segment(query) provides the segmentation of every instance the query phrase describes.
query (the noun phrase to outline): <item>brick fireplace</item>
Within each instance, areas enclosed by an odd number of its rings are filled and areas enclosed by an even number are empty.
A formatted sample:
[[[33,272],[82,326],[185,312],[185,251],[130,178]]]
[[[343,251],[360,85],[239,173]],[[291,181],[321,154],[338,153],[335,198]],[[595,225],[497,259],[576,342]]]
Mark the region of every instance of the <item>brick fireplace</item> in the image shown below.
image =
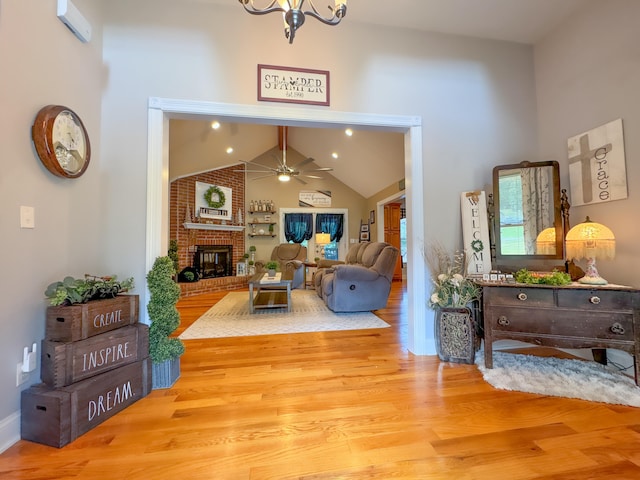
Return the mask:
[[[196,181],[232,188],[232,212],[236,215],[239,209],[245,219],[245,193],[244,174],[237,165],[178,179],[172,182],[170,186],[170,238],[178,241],[179,271],[186,267],[196,267],[196,262],[202,263],[199,251],[199,246],[203,251],[208,249],[214,253],[221,247],[230,249],[225,260],[225,267],[232,272],[228,275],[214,275],[192,283],[180,283],[183,297],[199,294],[236,289],[246,287],[248,278],[235,276],[235,265],[244,260],[246,232],[236,226],[226,226],[217,221],[215,226],[192,224],[190,229],[183,226],[194,218],[186,218],[187,214],[194,215],[195,207]]]

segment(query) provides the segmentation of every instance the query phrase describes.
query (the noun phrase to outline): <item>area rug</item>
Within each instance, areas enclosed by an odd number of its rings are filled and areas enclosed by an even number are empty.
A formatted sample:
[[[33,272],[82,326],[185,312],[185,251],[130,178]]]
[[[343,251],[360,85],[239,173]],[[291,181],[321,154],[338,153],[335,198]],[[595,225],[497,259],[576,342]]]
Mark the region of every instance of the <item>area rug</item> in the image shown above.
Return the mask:
[[[493,369],[487,369],[484,365],[484,353],[481,349],[476,355],[476,362],[486,381],[496,388],[505,390],[518,391],[554,396],[573,398],[606,403],[640,407],[640,389],[630,377],[608,369],[597,362],[499,352],[493,352]]]
[[[329,331],[385,328],[391,326],[370,312],[344,313],[335,313],[329,310],[313,290],[292,290],[292,312],[287,312],[286,308],[260,309],[253,314],[249,314],[249,292],[231,292],[198,319],[180,335],[180,339],[214,338]]]

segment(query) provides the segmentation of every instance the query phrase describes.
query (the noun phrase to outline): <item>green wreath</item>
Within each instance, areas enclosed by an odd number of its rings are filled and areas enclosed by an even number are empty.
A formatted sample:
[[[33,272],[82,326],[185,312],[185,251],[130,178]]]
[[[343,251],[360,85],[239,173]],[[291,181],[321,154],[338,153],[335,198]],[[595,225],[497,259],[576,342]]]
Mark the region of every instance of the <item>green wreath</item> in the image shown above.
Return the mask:
[[[223,192],[219,187],[215,186],[211,186],[204,194],[204,198],[210,208],[218,209],[224,206],[226,202],[225,194]],[[213,201],[212,198],[213,194],[217,194],[218,198],[217,202]]]
[[[478,239],[475,240],[471,242],[471,246],[474,252],[479,252],[483,250],[484,248],[482,241]]]

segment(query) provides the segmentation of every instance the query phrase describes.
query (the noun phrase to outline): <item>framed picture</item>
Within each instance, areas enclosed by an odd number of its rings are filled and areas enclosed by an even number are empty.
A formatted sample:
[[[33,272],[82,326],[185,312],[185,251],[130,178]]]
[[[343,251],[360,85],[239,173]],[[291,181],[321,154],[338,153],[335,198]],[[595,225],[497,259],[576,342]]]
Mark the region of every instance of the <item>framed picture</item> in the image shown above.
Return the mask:
[[[243,262],[236,264],[236,276],[246,276],[247,274],[247,264]]]
[[[367,231],[363,231],[361,232],[360,233],[360,241],[369,241],[370,237],[369,232]]]
[[[360,228],[360,231],[363,232],[369,232],[369,225],[367,224],[362,224]]]
[[[258,64],[258,101],[265,101],[330,106],[330,89],[329,85],[330,77],[329,71]]]
[[[375,210],[371,210],[370,212],[369,223],[371,224],[375,224]]]

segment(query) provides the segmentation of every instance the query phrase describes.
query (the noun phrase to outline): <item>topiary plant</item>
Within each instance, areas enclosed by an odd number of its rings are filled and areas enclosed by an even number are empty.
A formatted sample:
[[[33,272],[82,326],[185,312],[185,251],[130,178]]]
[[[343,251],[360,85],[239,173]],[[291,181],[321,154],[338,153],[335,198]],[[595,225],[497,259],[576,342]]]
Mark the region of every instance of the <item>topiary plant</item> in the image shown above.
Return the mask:
[[[176,307],[181,291],[179,285],[175,283],[172,277],[175,273],[172,260],[167,256],[156,258],[153,266],[146,276],[150,297],[147,307],[149,318],[151,322],[149,330],[149,352],[153,363],[160,363],[177,358],[184,353],[184,343],[178,338],[170,338],[171,334],[177,329],[180,323],[180,315]]]
[[[171,258],[175,272],[179,272],[178,241],[174,239],[172,239],[169,243],[168,254],[169,258]]]

